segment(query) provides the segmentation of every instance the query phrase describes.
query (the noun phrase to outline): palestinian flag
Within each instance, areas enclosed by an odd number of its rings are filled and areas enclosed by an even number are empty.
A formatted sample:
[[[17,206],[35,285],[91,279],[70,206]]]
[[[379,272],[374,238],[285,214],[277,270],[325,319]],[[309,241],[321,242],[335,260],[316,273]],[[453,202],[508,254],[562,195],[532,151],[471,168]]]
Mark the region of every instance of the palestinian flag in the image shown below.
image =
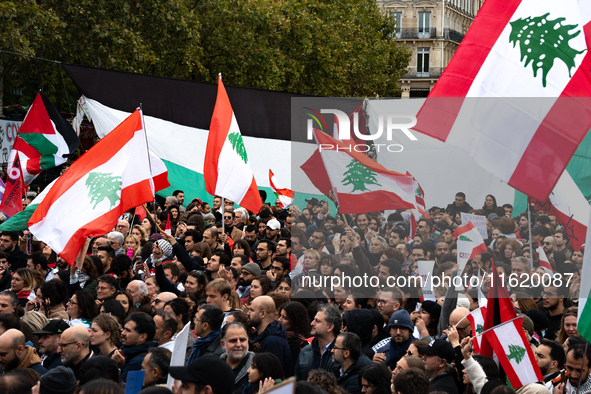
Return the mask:
[[[480,353],[480,347],[482,340],[482,336],[479,334],[482,334],[484,325],[484,317],[486,314],[486,310],[487,308],[483,306],[476,309],[466,316],[466,319],[470,322],[472,330],[472,337],[477,339],[473,343],[475,353]]]
[[[532,383],[543,382],[544,380],[522,326],[523,318],[520,317],[511,321],[492,328],[484,333],[485,338],[491,345],[513,389],[518,389],[527,384]]]
[[[527,195],[543,200],[550,194],[575,151],[591,127],[591,57],[587,43],[590,32],[591,7],[590,3],[573,0],[558,1],[548,0],[487,0],[479,11],[466,36],[418,114],[416,130],[462,149],[481,167]]]
[[[283,208],[289,207],[293,202],[294,197],[294,193],[292,190],[280,187],[274,174],[270,168],[269,170],[269,182],[271,187],[277,195],[280,201]]]
[[[131,116],[77,160],[72,165],[55,183],[47,193],[29,220],[28,225],[33,234],[48,245],[72,266],[87,236],[98,236],[109,232],[115,225],[122,214],[139,205],[152,201],[154,192],[169,185],[166,179],[166,173],[161,174],[153,179],[151,169],[145,132],[140,111],[136,110]]]
[[[488,299],[484,321],[483,330],[485,331],[496,326],[509,321],[517,317],[517,314],[506,288],[503,286],[493,261],[491,261],[492,266],[491,271],[491,276],[490,285],[488,293]],[[480,345],[480,354],[481,354],[491,357],[493,356],[493,349],[485,336]]]
[[[8,162],[12,164],[18,152],[24,184],[29,185],[41,171],[64,164],[67,160],[67,156],[72,154],[79,147],[79,140],[72,126],[62,117],[58,111],[40,91],[33,102],[20,128],[9,157]]]
[[[248,156],[242,135],[220,75],[218,81],[218,93],[210,128],[205,155],[204,170],[205,186],[208,193],[229,199],[252,212],[258,213],[263,205],[253,173],[248,163]]]
[[[413,190],[413,178],[407,175],[387,170],[364,154],[353,151],[347,151],[343,142],[334,139],[328,135],[315,129],[315,135],[318,145],[323,165],[316,170],[306,171],[309,177],[315,173],[325,172],[329,179],[329,185],[338,200],[340,213],[365,213],[369,206],[374,211],[393,209],[416,209],[416,202]]]

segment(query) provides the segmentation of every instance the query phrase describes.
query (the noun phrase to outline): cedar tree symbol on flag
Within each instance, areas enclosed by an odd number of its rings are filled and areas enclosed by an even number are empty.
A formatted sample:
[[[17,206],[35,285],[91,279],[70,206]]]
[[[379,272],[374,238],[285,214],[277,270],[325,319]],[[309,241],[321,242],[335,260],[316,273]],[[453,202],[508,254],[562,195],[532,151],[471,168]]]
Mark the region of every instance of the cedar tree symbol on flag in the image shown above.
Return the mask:
[[[476,309],[466,316],[466,319],[470,322],[472,330],[472,337],[477,339],[473,342],[473,346],[476,353],[480,353],[480,347],[482,339],[481,335],[483,331],[484,321],[484,317],[486,314],[486,307],[483,306]]]
[[[280,187],[278,183],[274,174],[270,168],[269,171],[269,181],[270,185],[273,190],[277,195],[280,201],[283,208],[287,208],[289,206],[293,203],[294,196],[294,192],[292,190]]]
[[[316,168],[302,167],[315,186],[318,174],[322,177],[326,174],[328,185],[319,185],[326,190],[333,190],[339,204],[339,212],[344,213],[363,213],[370,205],[376,210],[399,209],[416,209],[416,200],[414,195],[413,180],[411,176],[388,170],[371,159],[365,154],[347,150],[344,142],[336,140],[327,134],[314,129],[315,137],[319,147],[318,151],[321,159]]]
[[[591,127],[591,60],[584,31],[590,27],[591,14],[588,3],[574,0],[557,1],[547,0],[489,0],[484,3],[457,51],[418,113],[416,130],[464,150],[481,167],[527,195],[544,201],[551,192],[575,151]]]
[[[480,234],[472,222],[468,222],[468,224],[458,227],[454,232],[454,236],[458,239],[457,246],[458,262],[459,266],[458,273],[462,273],[469,259],[472,259],[478,255],[487,251],[486,246]]]
[[[209,194],[227,198],[250,211],[258,213],[262,205],[256,182],[252,171],[248,163],[248,158],[242,135],[225,89],[220,76],[218,80],[218,92],[209,132],[204,164],[204,176],[206,189]]]
[[[56,180],[30,217],[28,226],[33,234],[53,249],[67,262],[72,265],[87,237],[103,235],[113,228],[122,214],[144,203],[152,201],[155,191],[168,187],[167,173],[162,171],[163,163],[149,154],[146,137],[140,110],[137,110],[72,164],[66,172]]]

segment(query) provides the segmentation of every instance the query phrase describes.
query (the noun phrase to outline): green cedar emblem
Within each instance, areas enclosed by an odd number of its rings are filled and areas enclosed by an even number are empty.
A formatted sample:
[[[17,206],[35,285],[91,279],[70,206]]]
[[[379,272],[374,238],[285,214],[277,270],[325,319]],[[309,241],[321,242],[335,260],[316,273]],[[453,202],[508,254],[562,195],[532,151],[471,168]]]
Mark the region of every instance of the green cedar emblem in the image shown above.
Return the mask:
[[[345,178],[341,181],[345,186],[349,185],[353,185],[353,189],[352,192],[359,191],[369,191],[365,185],[370,184],[381,186],[376,179],[376,172],[365,166],[353,158],[350,163],[347,167],[347,171],[343,175]]]
[[[514,359],[518,365],[521,361],[522,361],[525,355],[526,351],[527,350],[523,347],[518,345],[515,345],[511,344],[510,346],[509,344],[509,349],[508,360]]]
[[[420,196],[418,197],[423,197],[420,187],[417,187],[415,191],[415,195]]]
[[[474,242],[466,236],[462,235],[460,235],[459,238],[459,240],[470,242]]]
[[[477,324],[476,331],[477,334],[481,334],[483,330],[483,325],[481,324]]]
[[[542,77],[543,87],[546,87],[546,78],[548,73],[554,65],[554,61],[557,57],[565,63],[569,71],[569,78],[571,75],[571,69],[576,66],[574,58],[585,51],[578,51],[569,45],[569,41],[577,36],[581,33],[580,29],[575,29],[579,25],[563,25],[564,18],[548,19],[549,12],[542,16],[534,17],[521,18],[510,23],[512,29],[509,38],[514,47],[518,41],[521,55],[521,61],[525,60],[524,68],[531,64],[535,78],[539,70],[542,69]],[[576,30],[571,34],[569,31]]]
[[[248,163],[248,159],[242,135],[238,132],[235,132],[228,135],[228,138],[231,144],[233,149],[240,157],[244,162],[246,164]]]
[[[106,198],[110,201],[110,209],[112,209],[120,198],[117,192],[121,190],[121,176],[114,176],[110,174],[98,172],[90,172],[85,184],[88,189],[91,203],[94,203],[93,209]]]

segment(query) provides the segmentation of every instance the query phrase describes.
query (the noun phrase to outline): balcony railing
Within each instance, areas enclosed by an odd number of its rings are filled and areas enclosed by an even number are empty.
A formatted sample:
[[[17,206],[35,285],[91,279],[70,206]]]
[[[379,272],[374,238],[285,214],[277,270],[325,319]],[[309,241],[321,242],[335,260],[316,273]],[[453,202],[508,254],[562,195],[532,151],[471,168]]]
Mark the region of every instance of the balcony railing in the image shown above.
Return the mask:
[[[444,31],[444,37],[442,38],[449,39],[458,43],[461,43],[464,37],[464,34],[460,33],[457,31],[449,28],[445,28]]]
[[[410,39],[427,39],[436,38],[436,28],[431,28],[403,28],[396,34],[397,38]]]
[[[444,68],[438,67],[431,67],[426,71],[422,69],[417,71],[417,67],[409,67],[407,73],[401,77],[404,79],[429,78],[439,78],[443,72]]]

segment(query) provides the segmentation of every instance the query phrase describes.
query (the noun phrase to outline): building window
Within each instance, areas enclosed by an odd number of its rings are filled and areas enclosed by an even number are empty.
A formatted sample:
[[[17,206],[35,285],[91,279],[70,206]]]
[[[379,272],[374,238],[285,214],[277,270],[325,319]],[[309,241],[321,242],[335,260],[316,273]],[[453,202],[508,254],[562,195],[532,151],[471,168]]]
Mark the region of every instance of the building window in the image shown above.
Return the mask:
[[[417,77],[429,77],[429,66],[430,48],[417,48]]]
[[[402,13],[400,12],[390,12],[390,15],[392,18],[396,23],[396,38],[401,38],[401,23]]]
[[[430,25],[431,13],[429,12],[419,12],[418,15],[418,37],[421,38],[430,38]]]

